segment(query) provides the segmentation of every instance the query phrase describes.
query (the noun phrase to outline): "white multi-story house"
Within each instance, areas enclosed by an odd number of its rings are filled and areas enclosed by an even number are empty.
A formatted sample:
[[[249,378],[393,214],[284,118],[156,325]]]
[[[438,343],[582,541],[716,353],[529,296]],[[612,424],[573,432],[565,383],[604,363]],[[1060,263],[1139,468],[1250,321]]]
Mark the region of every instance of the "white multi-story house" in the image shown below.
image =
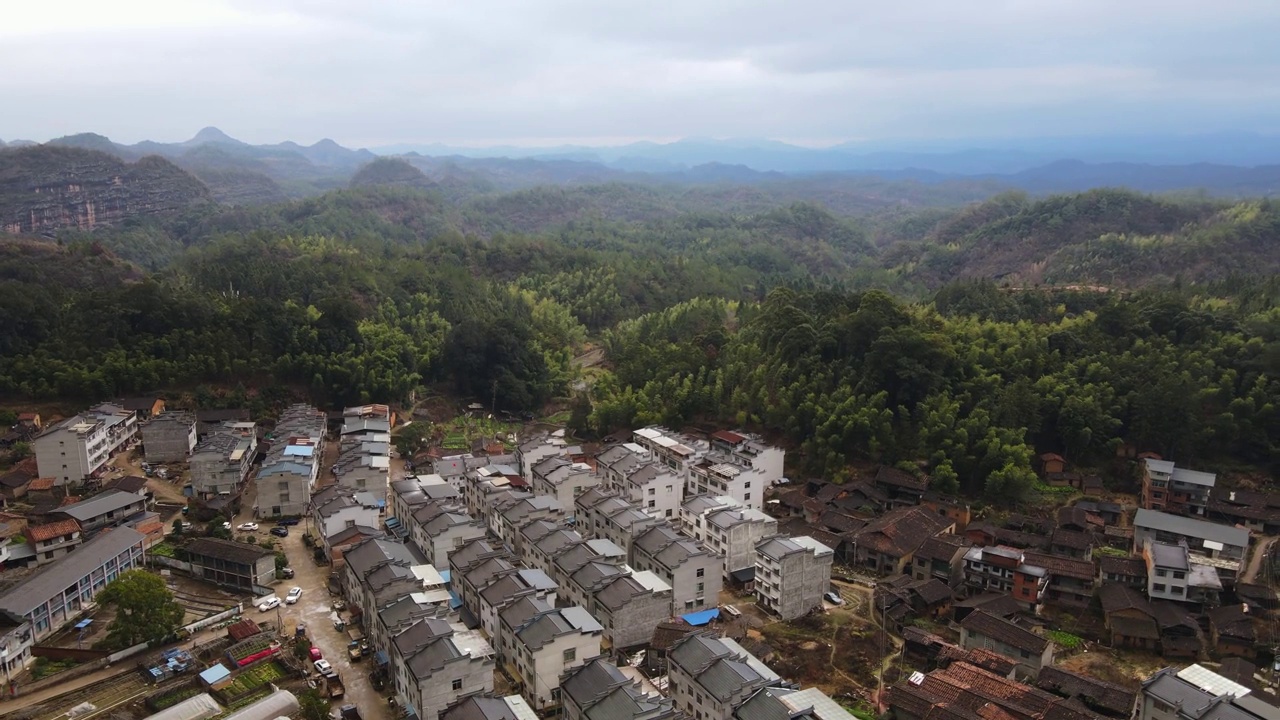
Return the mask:
[[[668,654],[668,694],[685,716],[707,720],[730,720],[735,710],[747,701],[759,689],[783,684],[781,678],[770,668],[731,639],[704,633],[693,633],[677,641]]]
[[[449,567],[449,554],[474,539],[484,538],[486,533],[484,524],[472,518],[461,504],[445,501],[428,502],[414,511],[410,524],[410,538],[431,564],[440,567]]]
[[[791,537],[776,537],[764,540],[758,545],[754,587],[758,605],[785,620],[797,618],[822,605],[822,596],[829,590],[834,554],[832,549],[807,536]]]
[[[776,519],[760,511],[748,508],[729,496],[700,495],[687,500],[681,510],[682,532],[698,540],[723,557],[725,577],[745,584],[754,579],[757,555],[756,548],[761,540],[777,534],[778,523]]]
[[[418,622],[392,640],[392,661],[397,697],[406,710],[424,720],[438,718],[443,711],[463,696],[492,692],[495,661],[492,647],[477,633],[438,619],[428,618]]]
[[[632,565],[635,569],[652,572],[672,587],[672,614],[680,614],[694,612],[717,606],[723,583],[723,562],[721,557],[696,540],[683,535],[670,526],[665,524],[652,527],[636,539],[632,549]]]
[[[572,461],[566,457],[557,455],[545,458],[535,464],[532,471],[531,487],[534,493],[553,497],[567,508],[573,507],[575,499],[588,490],[600,483],[601,479],[589,464]]]
[[[62,486],[80,483],[97,476],[110,458],[111,447],[105,422],[81,414],[49,427],[32,442],[36,457],[38,470],[41,476],[54,478],[55,485]]]
[[[102,422],[108,439],[108,453],[113,455],[131,447],[139,438],[139,426],[137,413],[120,405],[112,403],[102,403],[87,410],[84,414],[90,418]]]
[[[341,485],[333,485],[323,489],[312,497],[311,508],[313,522],[320,537],[324,543],[326,551],[330,550],[328,539],[349,528],[360,526],[377,530],[380,524],[380,509],[378,500],[368,491],[357,491]]]
[[[602,648],[603,628],[591,614],[581,607],[554,608],[530,617],[513,630],[514,651],[507,666],[514,669],[527,697],[536,709],[545,711],[560,706],[560,681],[566,672],[599,656]]]
[[[570,448],[569,444],[561,437],[557,437],[547,434],[541,434],[522,442],[517,446],[515,454],[518,469],[526,482],[532,483],[534,479],[534,467],[543,460],[552,457],[564,457],[567,461]]]

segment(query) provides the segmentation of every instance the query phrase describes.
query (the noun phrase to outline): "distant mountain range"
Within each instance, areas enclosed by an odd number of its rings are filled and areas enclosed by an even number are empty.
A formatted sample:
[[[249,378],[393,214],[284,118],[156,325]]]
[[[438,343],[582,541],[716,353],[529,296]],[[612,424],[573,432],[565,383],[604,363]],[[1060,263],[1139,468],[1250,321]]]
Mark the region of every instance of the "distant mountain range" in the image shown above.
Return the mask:
[[[1268,197],[1280,194],[1280,138],[1252,135],[1221,135],[1199,138],[1055,139],[1022,141],[985,150],[944,143],[925,145],[852,144],[812,150],[776,141],[688,139],[666,144],[643,142],[608,148],[565,147],[545,149],[499,147],[476,150],[438,145],[379,148],[379,153],[343,147],[328,138],[307,146],[292,142],[253,146],[208,126],[185,142],[120,144],[92,132],[58,138],[41,146],[25,141],[0,142],[0,178],[6,179],[12,210],[46,198],[13,199],[55,177],[78,179],[78,156],[50,152],[58,147],[91,150],[119,158],[141,194],[130,197],[139,206],[166,208],[170,203],[153,199],[144,189],[182,185],[178,198],[234,205],[255,205],[308,197],[343,188],[393,185],[428,191],[455,205],[545,186],[589,191],[573,197],[595,204],[608,197],[615,206],[649,202],[647,191],[679,197],[678,206],[752,212],[790,202],[817,202],[838,214],[853,215],[890,207],[920,208],[963,205],[1015,188],[1038,196],[1116,186],[1149,193],[1200,191],[1219,197]],[[77,198],[79,210],[48,210],[50,226],[77,218],[77,226],[101,221],[92,216],[81,217],[93,198]],[[192,176],[209,189],[207,194],[193,192],[180,177]],[[591,191],[602,185],[630,185],[636,192]],[[92,185],[111,165],[95,157]],[[136,165],[146,156],[159,156],[169,163]],[[31,166],[42,169],[39,179],[23,176]],[[1132,158],[1159,158],[1167,163],[1140,162]],[[18,217],[0,218],[18,224]]]
[[[1130,136],[976,141],[970,140],[915,142],[852,142],[826,148],[808,148],[771,140],[725,140],[690,138],[668,143],[639,142],[607,147],[567,146],[540,148],[505,146],[470,148],[438,144],[389,146],[372,149],[379,154],[403,154],[414,152],[424,155],[487,158],[505,157],[570,160],[599,163],[619,169],[647,172],[673,172],[708,163],[737,164],[757,170],[793,173],[834,172],[876,172],[911,169],[963,175],[1013,174],[1068,159],[1091,164],[1124,163],[1159,165],[1192,165],[1203,163],[1249,167],[1280,163],[1280,136],[1238,133],[1193,136]]]

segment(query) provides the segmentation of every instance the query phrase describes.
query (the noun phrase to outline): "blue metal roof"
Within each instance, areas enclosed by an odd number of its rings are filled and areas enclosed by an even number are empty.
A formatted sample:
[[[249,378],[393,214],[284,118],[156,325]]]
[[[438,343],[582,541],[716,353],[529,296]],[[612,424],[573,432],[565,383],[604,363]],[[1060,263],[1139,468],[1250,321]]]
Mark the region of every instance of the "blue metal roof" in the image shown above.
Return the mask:
[[[208,685],[212,685],[230,676],[230,670],[220,663],[214,665],[199,673],[200,679]]]
[[[711,620],[718,618],[720,612],[718,608],[714,608],[704,611],[682,615],[681,618],[690,625],[695,626],[707,625]]]

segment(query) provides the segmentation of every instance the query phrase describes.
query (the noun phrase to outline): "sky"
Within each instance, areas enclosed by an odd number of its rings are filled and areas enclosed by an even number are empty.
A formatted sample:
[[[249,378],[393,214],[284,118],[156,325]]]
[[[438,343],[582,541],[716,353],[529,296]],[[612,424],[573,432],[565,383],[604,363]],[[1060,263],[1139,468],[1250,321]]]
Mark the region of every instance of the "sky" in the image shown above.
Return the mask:
[[[78,132],[98,132],[120,142],[185,140],[209,124],[247,142],[313,141],[328,137],[353,148],[408,143],[551,145],[565,143],[596,145],[687,137],[773,138],[811,146],[892,138],[994,138],[1152,133],[1185,134],[1224,131],[1280,132],[1280,0],[615,0],[44,0],[5,4],[0,19],[0,138],[42,140]]]

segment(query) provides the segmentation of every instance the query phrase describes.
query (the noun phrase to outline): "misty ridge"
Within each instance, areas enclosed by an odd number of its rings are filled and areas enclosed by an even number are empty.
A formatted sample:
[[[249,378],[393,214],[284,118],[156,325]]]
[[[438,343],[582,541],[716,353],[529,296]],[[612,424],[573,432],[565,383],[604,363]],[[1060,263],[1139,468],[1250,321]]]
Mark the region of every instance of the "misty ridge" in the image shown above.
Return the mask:
[[[776,141],[688,139],[667,143],[639,142],[608,146],[521,147],[517,146],[461,147],[442,144],[399,144],[367,149],[349,149],[328,138],[306,146],[292,141],[255,145],[242,142],[214,127],[206,127],[185,142],[120,144],[92,132],[51,139],[46,145],[98,150],[131,162],[151,154],[165,157],[205,182],[220,202],[251,204],[310,196],[347,186],[360,168],[379,158],[401,158],[449,193],[468,196],[525,189],[541,185],[575,186],[612,183],[658,186],[818,186],[831,191],[875,181],[899,185],[934,186],[950,202],[979,199],[1010,188],[1040,194],[1081,191],[1101,187],[1122,187],[1141,192],[1200,192],[1219,197],[1271,197],[1280,189],[1280,138],[1248,133],[1181,136],[1049,138],[1015,140],[848,143],[816,149]],[[10,149],[35,146],[35,142],[18,140],[0,144]]]

